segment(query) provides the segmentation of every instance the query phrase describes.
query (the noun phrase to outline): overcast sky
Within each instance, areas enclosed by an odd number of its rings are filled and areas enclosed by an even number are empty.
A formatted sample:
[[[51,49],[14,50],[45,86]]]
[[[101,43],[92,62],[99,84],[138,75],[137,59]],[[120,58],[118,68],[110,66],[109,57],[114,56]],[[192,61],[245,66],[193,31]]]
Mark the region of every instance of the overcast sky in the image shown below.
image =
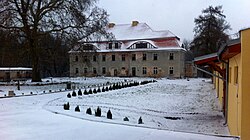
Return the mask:
[[[243,28],[250,27],[250,0],[99,0],[98,6],[106,9],[110,16],[110,22],[115,22],[113,23],[120,24],[131,23],[131,21],[135,20],[146,23],[154,30],[169,30],[182,39],[180,40],[187,39],[191,40],[194,35],[193,31],[194,25],[194,18],[197,18],[201,13],[202,9],[206,8],[210,5],[216,6],[222,4],[224,13],[227,16],[226,19],[231,25],[232,29],[228,34],[232,34],[237,32]]]

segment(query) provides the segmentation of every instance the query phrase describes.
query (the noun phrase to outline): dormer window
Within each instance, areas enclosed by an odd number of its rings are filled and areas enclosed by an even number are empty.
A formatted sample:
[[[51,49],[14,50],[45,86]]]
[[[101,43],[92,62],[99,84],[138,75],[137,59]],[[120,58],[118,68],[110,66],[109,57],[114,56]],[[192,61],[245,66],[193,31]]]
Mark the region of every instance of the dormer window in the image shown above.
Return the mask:
[[[144,42],[143,42],[136,44],[136,46],[137,49],[143,48],[147,48],[148,43]]]
[[[137,42],[130,46],[129,49],[144,49],[155,48],[157,48],[150,43],[145,41],[139,41],[141,42]]]
[[[120,49],[121,47],[121,43],[119,42],[109,42],[108,47],[108,49]]]

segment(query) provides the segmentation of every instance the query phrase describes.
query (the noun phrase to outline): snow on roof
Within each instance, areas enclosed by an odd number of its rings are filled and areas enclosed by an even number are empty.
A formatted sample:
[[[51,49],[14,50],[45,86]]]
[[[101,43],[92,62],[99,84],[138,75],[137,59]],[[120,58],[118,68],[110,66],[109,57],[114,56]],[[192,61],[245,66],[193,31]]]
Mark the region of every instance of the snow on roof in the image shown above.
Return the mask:
[[[32,68],[18,67],[0,67],[0,71],[31,71],[32,69]]]
[[[127,51],[158,50],[186,50],[181,47],[183,45],[182,44],[178,37],[171,32],[167,30],[161,31],[155,31],[150,28],[146,23],[140,23],[136,21],[135,20],[132,24],[119,24],[115,25],[114,23],[110,23],[107,27],[107,32],[113,34],[115,38],[114,40],[118,41],[121,45],[118,49],[109,49],[108,46],[111,41],[106,39],[102,39],[101,41],[97,41],[93,40],[89,42],[84,42],[79,41],[83,44],[91,44],[95,46],[97,48],[93,51],[100,52],[116,52]],[[130,49],[130,48],[134,43],[145,42],[150,43],[153,47],[154,48],[134,49]],[[80,44],[73,47],[69,52],[70,53],[85,51],[89,51],[90,50],[85,50],[80,48],[85,46]],[[134,22],[136,23],[135,26],[134,24],[133,26]]]
[[[163,31],[155,31],[150,28],[146,23],[138,23],[137,25],[133,26],[130,24],[119,24],[112,26],[114,27],[109,27],[107,28],[107,32],[112,33],[115,37],[116,40],[130,40],[147,39],[160,38],[177,37],[176,35],[175,35],[171,32],[167,30]]]

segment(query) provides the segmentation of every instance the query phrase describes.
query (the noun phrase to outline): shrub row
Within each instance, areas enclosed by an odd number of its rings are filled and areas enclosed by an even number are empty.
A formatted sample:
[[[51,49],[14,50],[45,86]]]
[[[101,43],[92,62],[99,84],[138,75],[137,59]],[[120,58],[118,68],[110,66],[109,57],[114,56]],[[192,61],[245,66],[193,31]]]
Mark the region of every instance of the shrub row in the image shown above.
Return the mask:
[[[144,85],[149,83],[156,82],[156,80],[151,80],[153,81],[147,81],[137,82],[135,81],[131,83],[116,83],[112,85],[104,87],[106,86],[101,87],[103,88],[98,87],[97,90],[95,87],[92,91],[92,89],[87,90],[86,88],[83,93],[81,90],[80,88],[77,93],[74,91],[72,92],[72,96],[69,92],[67,95],[68,98],[75,97],[78,95],[79,96],[93,94],[93,93],[95,94],[100,92],[104,92],[114,90],[130,87],[141,85]]]
[[[102,108],[98,107],[97,108],[95,111],[95,116],[97,117],[101,117],[101,109]],[[65,105],[64,103],[64,110],[70,110],[70,106],[68,101]],[[107,113],[107,117],[108,119],[112,119],[112,114],[110,110],[110,108]],[[92,115],[92,111],[91,108],[89,108],[86,110],[86,114]],[[80,112],[80,107],[77,105],[75,108],[75,112]],[[143,124],[143,123],[141,116],[138,120],[138,124]],[[124,117],[123,121],[129,121],[128,117]]]

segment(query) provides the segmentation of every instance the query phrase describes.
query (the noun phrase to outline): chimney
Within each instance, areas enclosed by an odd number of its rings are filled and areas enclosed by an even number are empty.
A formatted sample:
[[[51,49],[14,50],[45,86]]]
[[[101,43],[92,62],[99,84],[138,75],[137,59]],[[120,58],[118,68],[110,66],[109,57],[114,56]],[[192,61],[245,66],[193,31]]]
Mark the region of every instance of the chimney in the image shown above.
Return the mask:
[[[108,26],[109,28],[113,28],[115,25],[115,23],[109,23]]]
[[[140,23],[137,21],[132,21],[132,25],[133,27],[138,25]]]

